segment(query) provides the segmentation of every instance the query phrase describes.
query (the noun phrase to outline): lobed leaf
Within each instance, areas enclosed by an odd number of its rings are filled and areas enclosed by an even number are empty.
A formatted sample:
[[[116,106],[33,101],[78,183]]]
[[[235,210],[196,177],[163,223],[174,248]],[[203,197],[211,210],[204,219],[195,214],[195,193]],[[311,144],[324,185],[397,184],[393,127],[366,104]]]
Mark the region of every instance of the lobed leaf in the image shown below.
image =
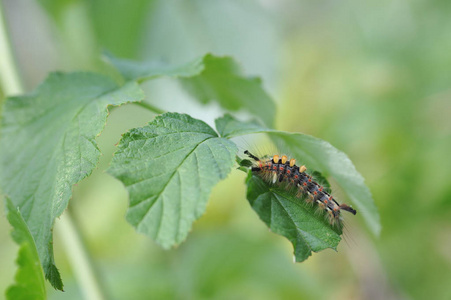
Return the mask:
[[[313,252],[317,252],[329,248],[336,249],[341,239],[341,230],[330,226],[322,215],[313,213],[315,208],[306,204],[303,200],[288,192],[269,185],[259,178],[255,176],[249,175],[246,182],[248,186],[247,198],[251,206],[256,212],[264,223],[275,233],[285,236],[294,246],[295,262],[301,262],[307,259]]]
[[[100,154],[95,139],[104,127],[108,113],[107,106],[142,100],[143,94],[137,83],[131,82],[119,87],[107,77],[91,73],[53,73],[36,90],[29,94],[8,99],[4,106],[1,131],[0,166],[0,184],[3,191],[11,200],[15,207],[19,207],[22,215],[35,241],[40,260],[46,277],[55,288],[62,290],[63,286],[60,276],[53,259],[52,230],[55,218],[62,214],[72,194],[72,185],[87,177],[96,166]]]
[[[15,278],[16,282],[7,289],[6,294],[6,298],[11,300],[46,299],[46,294],[43,270],[40,263],[35,243],[26,223],[17,207],[16,209],[8,197],[6,200],[8,212],[7,217],[13,229],[11,233],[14,240],[20,247],[17,260],[18,268]]]
[[[107,58],[119,71],[126,80],[131,80],[142,81],[159,77],[164,76],[176,77],[191,96],[204,104],[212,101],[216,101],[224,108],[231,111],[235,111],[243,109],[260,118],[267,126],[272,127],[274,122],[275,108],[275,104],[262,87],[260,79],[255,77],[247,77],[243,75],[237,63],[230,57],[219,57],[209,54],[181,66],[174,66],[158,62],[153,62],[143,63],[127,60],[115,58],[111,55],[107,54]]]
[[[207,201],[212,188],[216,183],[225,178],[231,170],[235,160],[237,149],[234,143],[218,136],[214,130],[204,122],[183,114],[167,113],[157,117],[145,127],[133,129],[122,137],[108,172],[122,182],[128,191],[130,200],[126,218],[138,231],[151,237],[164,248],[168,248],[181,242],[185,239],[194,221],[204,213]]]
[[[246,122],[242,122],[234,118],[230,115],[226,115],[216,120],[216,127],[221,136],[229,138],[247,134],[258,133],[267,133],[276,144],[308,167],[324,174],[328,174],[334,178],[357,208],[359,215],[363,215],[365,221],[370,230],[377,236],[380,232],[380,228],[379,214],[372,198],[371,194],[362,177],[346,154],[340,151],[324,140],[300,133],[291,133],[268,129],[254,121]]]
[[[260,79],[255,77],[251,78],[243,76],[238,66],[231,57],[217,57],[210,55],[206,55],[203,60],[205,67],[202,73],[191,78],[180,78],[182,86],[195,98],[203,103],[207,103],[213,100],[217,101],[224,108],[231,111],[236,111],[243,108],[248,111],[253,115],[259,117],[267,126],[272,127],[274,122],[275,108],[275,104],[266,92],[262,88]]]

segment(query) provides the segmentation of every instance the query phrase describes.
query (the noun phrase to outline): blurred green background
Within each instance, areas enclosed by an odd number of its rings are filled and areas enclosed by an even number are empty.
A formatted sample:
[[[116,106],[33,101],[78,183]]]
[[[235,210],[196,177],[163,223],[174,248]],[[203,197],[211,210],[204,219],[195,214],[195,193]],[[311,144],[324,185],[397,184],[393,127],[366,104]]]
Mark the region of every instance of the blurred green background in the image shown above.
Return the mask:
[[[101,49],[107,49],[117,56],[143,60],[156,59],[180,64],[208,52],[220,55],[231,55],[240,62],[246,74],[262,76],[265,87],[277,102],[277,128],[283,130],[307,133],[326,140],[348,155],[365,178],[381,213],[382,232],[378,239],[370,235],[360,216],[347,218],[349,238],[339,246],[338,254],[330,249],[313,256],[302,264],[292,264],[292,247],[287,240],[270,232],[245,200],[244,174],[236,171],[215,188],[204,216],[196,222],[186,242],[171,251],[164,251],[148,238],[137,233],[124,220],[128,197],[122,185],[104,172],[121,134],[131,128],[144,125],[153,118],[152,114],[132,104],[111,112],[105,131],[97,140],[103,153],[99,167],[92,176],[75,186],[71,208],[81,228],[88,249],[111,299],[451,299],[451,2],[417,0],[327,1],[261,0],[204,1],[146,0],[123,1],[119,0],[2,0],[17,62],[27,91],[31,90],[45,78],[50,71],[105,70],[99,58]],[[204,107],[193,101],[171,79],[158,79],[144,85],[148,101],[166,110],[188,113],[210,123],[223,112],[215,105]],[[0,223],[0,289],[2,293],[13,280],[17,247],[9,236],[10,229],[2,205]],[[56,292],[48,285],[49,299],[81,299],[82,293],[74,278],[59,236],[54,234],[56,263],[61,270],[66,292]],[[258,139],[249,139],[244,142],[258,145]]]

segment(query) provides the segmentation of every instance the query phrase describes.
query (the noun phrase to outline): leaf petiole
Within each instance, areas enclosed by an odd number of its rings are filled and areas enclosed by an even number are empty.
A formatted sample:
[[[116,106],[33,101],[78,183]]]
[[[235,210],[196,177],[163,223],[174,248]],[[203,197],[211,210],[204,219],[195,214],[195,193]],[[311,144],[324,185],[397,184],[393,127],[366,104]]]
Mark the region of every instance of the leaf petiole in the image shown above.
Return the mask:
[[[148,110],[157,114],[161,114],[165,113],[165,111],[160,109],[155,106],[152,105],[147,102],[142,101],[140,102],[133,102],[133,104],[140,106]]]

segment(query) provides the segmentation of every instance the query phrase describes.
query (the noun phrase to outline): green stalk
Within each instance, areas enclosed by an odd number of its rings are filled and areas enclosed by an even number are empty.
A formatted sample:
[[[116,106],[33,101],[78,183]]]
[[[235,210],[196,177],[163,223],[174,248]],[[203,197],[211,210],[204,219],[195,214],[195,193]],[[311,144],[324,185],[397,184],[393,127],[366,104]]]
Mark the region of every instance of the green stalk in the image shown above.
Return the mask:
[[[55,228],[59,237],[62,241],[69,261],[75,276],[86,299],[95,300],[106,299],[102,290],[101,286],[94,270],[88,253],[86,250],[77,226],[71,216],[68,209],[56,223]],[[14,60],[12,49],[4,17],[2,0],[0,0],[0,85],[6,97],[25,93],[17,67]]]
[[[140,102],[133,102],[133,104],[140,106],[148,110],[157,114],[161,114],[165,113],[165,111],[158,108],[146,102],[142,101]]]
[[[106,299],[100,283],[96,273],[92,266],[92,263],[81,236],[79,228],[75,221],[77,219],[72,217],[71,210],[67,209],[57,222],[55,228],[59,238],[61,239],[65,249],[65,251],[75,277],[81,288],[85,299],[94,300],[101,300]]]
[[[3,4],[0,0],[0,86],[6,96],[11,96],[19,94],[23,92],[23,88],[15,61],[12,53],[12,49],[10,41],[6,27],[6,21],[4,17]]]

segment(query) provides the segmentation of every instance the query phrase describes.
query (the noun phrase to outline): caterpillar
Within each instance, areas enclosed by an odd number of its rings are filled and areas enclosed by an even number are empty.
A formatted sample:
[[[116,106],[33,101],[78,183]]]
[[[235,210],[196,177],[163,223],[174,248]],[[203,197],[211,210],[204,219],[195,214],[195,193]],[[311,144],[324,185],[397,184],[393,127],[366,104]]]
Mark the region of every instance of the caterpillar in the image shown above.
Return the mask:
[[[272,184],[283,185],[289,188],[292,187],[296,192],[297,197],[305,196],[306,203],[316,204],[320,210],[325,211],[325,215],[331,225],[339,227],[342,227],[341,210],[352,213],[353,215],[357,214],[356,210],[346,204],[340,204],[325,190],[328,190],[315,181],[312,176],[306,173],[307,168],[303,165],[297,167],[295,158],[289,159],[284,155],[280,157],[277,154],[272,157],[267,156],[260,158],[252,154],[247,149],[243,152],[253,160],[250,166],[252,173],[266,182]]]

